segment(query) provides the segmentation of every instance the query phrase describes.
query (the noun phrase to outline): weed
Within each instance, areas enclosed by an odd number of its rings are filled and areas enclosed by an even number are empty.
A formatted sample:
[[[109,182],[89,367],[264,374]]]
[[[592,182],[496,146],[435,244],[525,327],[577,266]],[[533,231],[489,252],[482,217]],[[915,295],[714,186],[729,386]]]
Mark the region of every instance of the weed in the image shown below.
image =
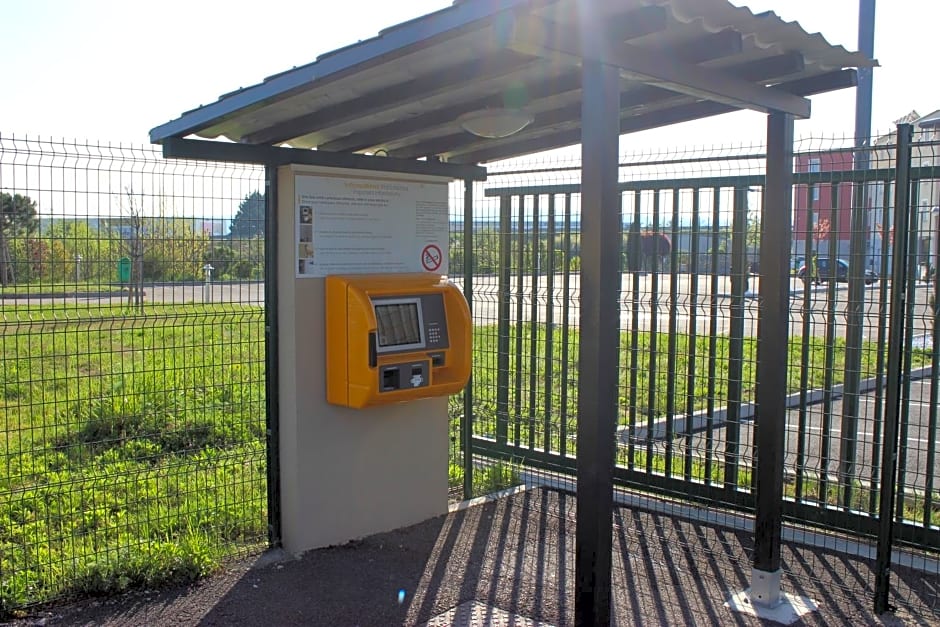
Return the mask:
[[[0,479],[0,613],[28,604],[76,594],[107,594],[135,587],[189,581],[210,572],[223,557],[262,545],[266,534],[263,343],[262,312],[256,308],[231,306],[149,306],[145,315],[126,315],[118,308],[57,307],[53,308],[0,308],[0,351],[3,355],[0,379],[0,412],[4,415],[6,437],[0,446]]]
[[[520,473],[521,465],[515,462],[509,462],[501,460],[497,460],[492,463],[488,463],[474,468],[473,473],[472,497],[487,495],[522,483]],[[449,485],[451,489],[459,489],[463,487],[464,469],[461,464],[452,461],[449,465]]]

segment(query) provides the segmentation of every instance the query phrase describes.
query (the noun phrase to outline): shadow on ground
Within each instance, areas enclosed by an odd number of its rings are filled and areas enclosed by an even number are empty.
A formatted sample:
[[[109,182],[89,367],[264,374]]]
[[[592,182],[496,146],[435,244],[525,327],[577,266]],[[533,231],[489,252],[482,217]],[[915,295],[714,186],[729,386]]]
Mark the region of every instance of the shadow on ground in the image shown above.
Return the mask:
[[[341,546],[312,551],[295,560],[272,551],[253,560],[237,563],[203,582],[184,588],[135,594],[50,608],[33,617],[33,623],[80,625],[292,625],[369,626],[447,624],[433,618],[472,600],[526,619],[508,625],[573,625],[575,498],[568,493],[537,488],[408,527]],[[713,525],[619,507],[615,512],[612,607],[617,625],[765,625],[755,617],[732,612],[724,605],[730,594],[749,584],[750,534]],[[883,619],[871,613],[874,572],[870,561],[821,549],[789,546],[784,549],[785,591],[813,598],[821,608],[796,624],[938,624],[938,577],[901,569],[894,578],[905,613]],[[478,619],[477,625],[496,622],[495,614]]]

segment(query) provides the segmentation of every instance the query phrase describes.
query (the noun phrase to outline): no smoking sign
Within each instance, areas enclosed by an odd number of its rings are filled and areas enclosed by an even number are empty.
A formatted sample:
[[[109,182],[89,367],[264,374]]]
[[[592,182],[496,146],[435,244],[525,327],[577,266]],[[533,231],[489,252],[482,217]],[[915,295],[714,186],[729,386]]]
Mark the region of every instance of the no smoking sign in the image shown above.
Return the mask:
[[[438,270],[441,266],[443,258],[443,255],[440,247],[434,244],[428,244],[423,249],[421,253],[421,265],[426,271],[433,272]]]

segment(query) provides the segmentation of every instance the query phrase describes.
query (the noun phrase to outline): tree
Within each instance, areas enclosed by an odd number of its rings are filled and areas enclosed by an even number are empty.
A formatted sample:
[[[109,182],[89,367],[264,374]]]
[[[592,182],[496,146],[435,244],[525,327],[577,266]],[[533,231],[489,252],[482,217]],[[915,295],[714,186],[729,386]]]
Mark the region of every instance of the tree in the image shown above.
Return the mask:
[[[125,188],[125,195],[128,203],[122,206],[122,212],[125,216],[119,226],[123,251],[131,260],[131,274],[128,295],[128,306],[143,313],[143,259],[145,250],[143,238],[144,232],[144,224],[143,211],[141,205],[136,199],[132,188]]]
[[[817,244],[822,241],[827,241],[830,235],[831,229],[831,224],[829,218],[820,218],[814,227],[813,238]]]
[[[142,265],[142,275],[152,281],[170,281],[189,280],[201,278],[205,252],[209,241],[207,234],[194,228],[194,221],[189,218],[167,216],[161,202],[158,215],[143,219],[143,239],[144,247]]]
[[[120,255],[116,254],[117,245],[108,229],[104,234],[84,219],[59,219],[50,222],[43,230],[43,240],[30,246],[29,257],[32,267],[20,265],[33,276],[40,275],[44,278],[57,282],[83,280],[91,282],[112,281],[115,271],[114,260]]]
[[[15,283],[15,275],[10,246],[10,239],[31,235],[38,226],[38,219],[36,215],[36,203],[27,196],[16,194],[0,193],[0,286],[5,286]]]
[[[230,238],[235,239],[250,239],[264,234],[265,226],[265,194],[254,191],[241,202],[230,227]]]
[[[757,211],[751,211],[748,215],[747,222],[746,245],[749,252],[755,251],[760,248],[761,232],[761,214]]]

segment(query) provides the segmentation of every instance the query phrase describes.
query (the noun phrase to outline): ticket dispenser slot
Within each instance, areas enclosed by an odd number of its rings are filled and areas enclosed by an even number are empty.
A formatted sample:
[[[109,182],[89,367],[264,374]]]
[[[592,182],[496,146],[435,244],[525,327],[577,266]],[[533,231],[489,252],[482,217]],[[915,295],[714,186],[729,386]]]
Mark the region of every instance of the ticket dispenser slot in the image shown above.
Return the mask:
[[[469,309],[461,292],[451,283],[434,274],[404,274],[327,276],[326,281],[326,356],[327,400],[331,403],[358,408],[452,394],[460,391],[469,379],[471,351],[471,323]]]

